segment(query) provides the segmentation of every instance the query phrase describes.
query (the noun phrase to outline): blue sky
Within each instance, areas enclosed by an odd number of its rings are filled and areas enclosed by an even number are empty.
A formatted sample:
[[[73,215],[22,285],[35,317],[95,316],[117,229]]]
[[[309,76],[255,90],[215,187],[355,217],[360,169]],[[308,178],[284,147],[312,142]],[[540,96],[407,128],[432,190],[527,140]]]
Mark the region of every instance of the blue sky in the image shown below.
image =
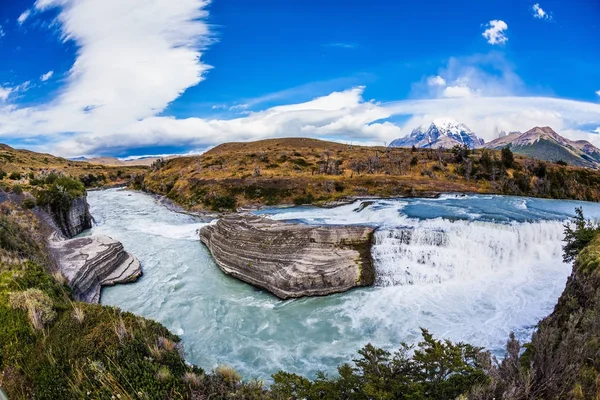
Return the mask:
[[[466,123],[483,138],[490,141],[499,130],[525,130],[537,125],[550,125],[565,136],[600,143],[600,4],[597,0],[559,1],[491,0],[419,1],[347,0],[341,8],[338,1],[207,0],[0,0],[0,141],[13,145],[70,156],[87,155],[110,155],[123,156],[201,151],[222,142],[285,136],[303,136],[380,145],[409,133],[412,128],[438,117],[453,118]]]

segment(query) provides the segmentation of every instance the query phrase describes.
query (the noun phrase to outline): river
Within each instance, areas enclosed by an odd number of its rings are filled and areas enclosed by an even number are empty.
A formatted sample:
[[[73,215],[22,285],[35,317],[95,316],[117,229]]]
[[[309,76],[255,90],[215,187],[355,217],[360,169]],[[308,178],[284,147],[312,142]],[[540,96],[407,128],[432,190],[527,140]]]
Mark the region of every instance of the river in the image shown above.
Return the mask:
[[[261,211],[272,218],[312,224],[365,224],[377,227],[373,252],[378,278],[375,286],[330,296],[282,301],[267,293],[223,274],[199,240],[197,230],[204,225],[198,218],[169,210],[149,195],[120,189],[89,192],[88,201],[96,222],[90,234],[105,234],[118,240],[142,262],[144,275],[137,283],[104,288],[101,301],[158,321],[183,338],[186,360],[208,370],[222,363],[234,367],[246,378],[269,380],[271,374],[281,369],[313,377],[318,370],[334,374],[336,365],[351,360],[362,346],[368,343],[391,350],[397,349],[400,342],[416,343],[420,337],[420,327],[427,328],[437,337],[466,342],[488,348],[501,357],[509,332],[514,331],[519,339],[528,340],[538,321],[551,312],[563,289],[572,267],[562,262],[563,222],[581,205],[587,217],[600,218],[600,204],[500,196],[468,195],[444,195],[437,199],[376,200],[360,210],[360,202],[331,209],[304,207]]]

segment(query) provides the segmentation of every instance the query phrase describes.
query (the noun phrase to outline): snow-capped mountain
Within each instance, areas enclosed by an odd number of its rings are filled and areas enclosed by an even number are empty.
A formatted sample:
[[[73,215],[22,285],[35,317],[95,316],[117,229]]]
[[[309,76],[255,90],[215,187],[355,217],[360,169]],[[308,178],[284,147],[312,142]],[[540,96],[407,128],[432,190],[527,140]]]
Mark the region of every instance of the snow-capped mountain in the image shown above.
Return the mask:
[[[583,140],[573,141],[561,136],[549,127],[536,127],[524,133],[516,132],[503,137],[498,138],[491,142],[485,144],[484,147],[497,150],[508,146],[515,153],[543,160],[552,161],[562,160],[571,165],[600,169],[600,150],[587,141]]]
[[[484,140],[476,136],[467,126],[452,119],[436,119],[429,125],[424,125],[413,130],[410,135],[403,138],[397,139],[390,143],[390,147],[411,147],[413,146],[421,148],[451,148],[457,145],[466,145],[470,148],[477,148],[483,146]]]

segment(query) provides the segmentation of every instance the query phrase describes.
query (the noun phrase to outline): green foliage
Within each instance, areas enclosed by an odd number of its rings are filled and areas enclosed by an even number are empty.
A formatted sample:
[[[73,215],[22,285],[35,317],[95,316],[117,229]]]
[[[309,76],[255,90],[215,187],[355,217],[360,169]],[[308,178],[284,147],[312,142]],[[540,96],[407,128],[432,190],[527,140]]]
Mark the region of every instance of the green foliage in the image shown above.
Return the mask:
[[[51,174],[46,179],[47,187],[36,190],[36,196],[37,204],[43,207],[48,207],[54,212],[58,214],[67,212],[69,211],[73,200],[85,195],[85,188],[81,181],[64,176],[58,176]]]
[[[217,196],[213,197],[210,201],[211,208],[216,211],[229,210],[235,211],[236,207],[236,199],[232,196],[226,195],[224,196]]]
[[[3,180],[7,175],[7,173],[5,171],[1,170],[0,171],[0,180]]]
[[[418,165],[419,161],[418,157],[417,156],[413,156],[411,159],[410,164],[411,167],[414,167]]]
[[[359,351],[359,358],[354,361],[354,366],[344,364],[338,368],[339,377],[329,378],[322,373],[313,381],[291,373],[279,372],[273,376],[274,380],[271,390],[275,398],[296,399],[353,399],[357,400],[378,399],[409,399],[413,400],[438,399],[453,399],[468,392],[474,387],[489,382],[483,366],[489,363],[489,354],[467,344],[435,340],[429,331],[422,329],[423,339],[416,348],[412,357],[408,356],[413,348],[405,344],[394,354],[375,347],[369,344]]]
[[[600,231],[600,227],[584,217],[582,207],[575,208],[576,215],[573,217],[571,222],[564,225],[565,230],[564,231],[565,237],[563,241],[567,243],[563,246],[563,258],[564,262],[571,262],[576,259],[580,251],[584,249],[596,236]]]
[[[469,147],[466,145],[455,145],[451,150],[455,162],[462,162],[466,161],[469,157],[470,151]]]
[[[14,184],[12,187],[12,191],[14,194],[21,195],[23,192],[23,190],[22,186],[18,184]]]
[[[9,179],[12,180],[20,180],[22,177],[21,173],[17,172],[13,172],[9,175]]]
[[[514,156],[512,151],[511,151],[509,146],[507,146],[501,149],[501,157],[502,165],[506,168],[508,169],[513,167],[514,165]]]
[[[314,196],[310,193],[307,194],[302,196],[295,197],[293,200],[293,201],[295,205],[299,205],[312,204],[314,200]]]

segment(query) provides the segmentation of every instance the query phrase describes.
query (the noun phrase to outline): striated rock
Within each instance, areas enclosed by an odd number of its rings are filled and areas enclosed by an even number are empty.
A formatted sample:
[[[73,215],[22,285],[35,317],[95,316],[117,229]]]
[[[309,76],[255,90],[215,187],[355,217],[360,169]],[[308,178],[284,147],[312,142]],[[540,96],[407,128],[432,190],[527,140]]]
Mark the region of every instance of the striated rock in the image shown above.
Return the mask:
[[[374,228],[359,226],[311,226],[287,223],[256,216],[236,216],[228,216],[200,229],[200,239],[210,250],[217,264],[225,273],[258,287],[263,288],[283,299],[307,296],[327,295],[333,293],[343,292],[355,287],[373,285],[375,276],[370,249]]]
[[[68,211],[57,210],[53,210],[49,207],[42,207],[40,211],[36,214],[41,218],[55,230],[59,232],[64,238],[71,238],[92,227],[92,217],[89,211],[89,206],[87,202],[87,196],[83,196],[78,198],[73,199]]]
[[[137,280],[142,274],[141,266],[138,259],[125,251],[121,243],[106,236],[95,236],[64,240],[50,240],[50,246],[56,256],[61,271],[68,281],[73,290],[75,299],[90,303],[99,303],[101,286],[108,286],[120,283],[128,283]]]

